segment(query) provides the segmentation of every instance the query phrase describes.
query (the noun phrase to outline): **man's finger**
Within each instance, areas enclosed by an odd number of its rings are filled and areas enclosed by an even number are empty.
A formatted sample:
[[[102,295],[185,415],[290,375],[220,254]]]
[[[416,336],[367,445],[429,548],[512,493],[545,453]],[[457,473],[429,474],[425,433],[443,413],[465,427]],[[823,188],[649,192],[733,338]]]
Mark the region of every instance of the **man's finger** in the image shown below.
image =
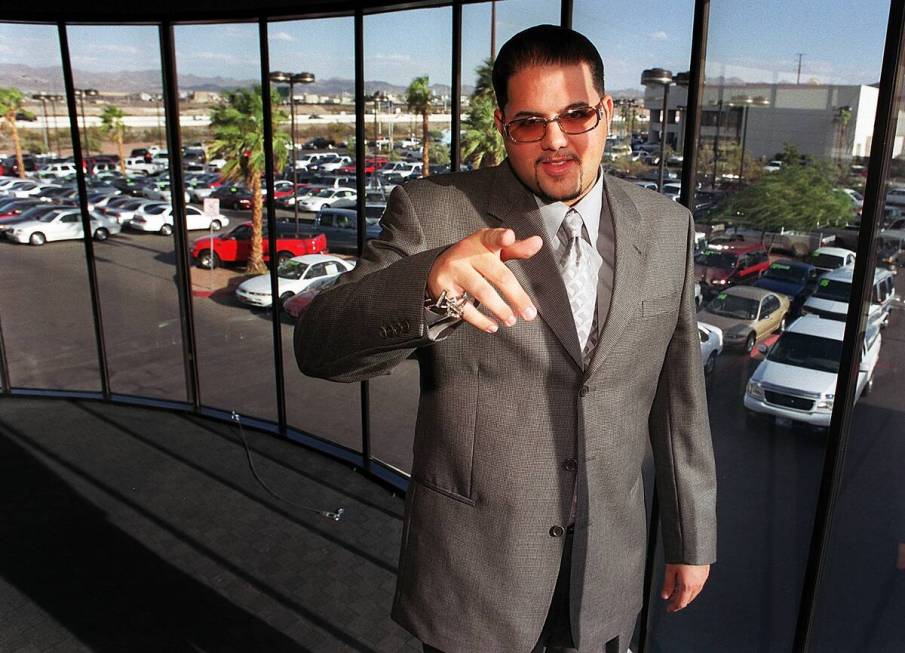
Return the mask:
[[[664,578],[663,586],[661,592],[661,598],[665,600],[670,598],[672,596],[676,586],[676,578],[675,574],[671,573],[667,573]]]
[[[498,252],[502,249],[511,245],[515,242],[515,234],[511,229],[503,228],[498,228],[494,229],[485,229],[480,232],[481,240],[482,244],[489,250],[494,252]]]
[[[489,281],[472,268],[459,281],[462,287],[499,321],[508,326],[515,324],[517,318],[510,306],[503,300]]]
[[[501,262],[493,260],[483,263],[480,267],[476,268],[481,275],[502,293],[505,300],[513,311],[524,319],[531,320],[536,316],[537,312],[530,298],[519,283],[512,271]]]
[[[496,322],[485,315],[469,302],[463,309],[462,316],[462,320],[468,323],[482,331],[489,333],[495,333],[498,329],[498,325]]]
[[[503,247],[500,252],[500,256],[503,261],[514,259],[527,259],[535,255],[540,250],[543,245],[543,241],[540,236],[532,236],[522,240],[516,241],[511,245]]]

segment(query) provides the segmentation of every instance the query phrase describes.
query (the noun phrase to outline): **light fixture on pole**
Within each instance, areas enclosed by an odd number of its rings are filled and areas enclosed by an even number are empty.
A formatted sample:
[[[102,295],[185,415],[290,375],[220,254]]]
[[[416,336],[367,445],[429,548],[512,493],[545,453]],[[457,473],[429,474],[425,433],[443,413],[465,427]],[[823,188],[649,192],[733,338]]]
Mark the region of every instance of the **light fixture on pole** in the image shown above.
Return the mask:
[[[757,96],[739,95],[733,97],[729,104],[732,107],[741,107],[742,111],[742,128],[740,146],[740,159],[738,181],[739,185],[742,181],[744,176],[746,137],[748,120],[748,112],[751,106],[769,106],[769,100],[763,96]]]
[[[87,120],[84,105],[84,97],[96,97],[100,93],[95,89],[78,89],[77,87],[74,91],[75,96],[80,98],[81,110],[83,121],[83,135],[85,154],[83,159],[86,167],[86,173],[90,176],[92,167],[89,162],[90,156],[90,142],[88,133]]]
[[[314,73],[304,72],[295,74],[279,71],[270,72],[269,78],[271,82],[281,84],[289,84],[290,124],[291,164],[293,179],[293,212],[297,236],[299,232],[298,197],[298,186],[297,163],[298,155],[296,149],[295,105],[294,94],[294,84],[309,84],[315,81]]]
[[[672,71],[660,68],[653,68],[644,70],[641,77],[641,84],[645,86],[662,86],[664,90],[661,114],[660,147],[658,177],[658,191],[663,192],[664,175],[666,131],[667,123],[669,86],[674,83]]]
[[[686,105],[677,105],[676,109],[677,121],[678,125],[676,137],[676,151],[681,154],[684,149],[684,128],[682,120],[685,116],[681,113],[686,109]],[[673,80],[676,85],[687,89],[690,83],[690,71],[685,71],[674,74]]]
[[[40,92],[31,96],[32,98],[41,102],[44,121],[44,143],[45,151],[49,152],[50,148],[49,130],[48,123],[47,106],[48,94],[44,92]]]
[[[57,128],[57,115],[55,107],[55,102],[61,102],[65,99],[63,95],[55,94],[49,94],[47,97],[47,101],[49,101],[51,106],[51,116],[53,120],[53,128],[54,126],[53,139],[55,142],[55,152],[59,157],[61,152],[59,138],[59,134]]]

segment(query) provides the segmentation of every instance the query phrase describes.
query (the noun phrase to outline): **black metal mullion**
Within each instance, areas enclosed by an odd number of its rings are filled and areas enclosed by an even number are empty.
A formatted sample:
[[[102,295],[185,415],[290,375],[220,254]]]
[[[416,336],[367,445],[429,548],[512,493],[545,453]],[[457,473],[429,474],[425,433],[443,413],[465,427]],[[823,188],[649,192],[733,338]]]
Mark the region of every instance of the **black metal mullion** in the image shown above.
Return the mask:
[[[267,20],[263,17],[258,19],[259,35],[263,129],[265,164],[266,203],[268,232],[269,268],[271,286],[272,306],[271,314],[278,421],[280,435],[286,436],[287,431],[286,400],[282,342],[281,305],[279,297],[277,237],[277,227],[274,200],[273,116],[269,76],[269,50]],[[295,164],[295,152],[293,151],[293,167]],[[290,92],[290,103],[295,101]]]
[[[456,0],[452,6],[452,70],[451,93],[451,120],[450,165],[451,171],[455,172],[459,170],[461,165],[460,141],[461,123],[461,64],[462,42],[462,1]]]
[[[73,75],[65,22],[60,21],[57,25],[61,52],[61,56],[73,151],[73,157],[76,167],[78,192],[83,230],[83,239],[88,277],[90,297],[94,319],[95,335],[102,395],[106,401],[110,399],[109,377],[104,336],[102,315],[97,278],[96,264],[93,247],[93,238],[88,207],[87,192],[78,126],[78,113],[76,107]],[[87,116],[84,117],[87,133]]]
[[[833,516],[844,470],[845,458],[854,407],[854,398],[861,358],[861,350],[873,282],[876,241],[885,202],[884,190],[893,150],[897,118],[896,103],[903,86],[901,73],[905,60],[905,0],[891,0],[873,135],[852,286],[853,290],[849,305],[835,397],[835,404],[827,440],[826,451],[796,627],[793,650],[808,651],[812,648],[817,593],[826,570],[826,560],[832,534]]]
[[[0,319],[0,395],[5,394],[9,394],[11,385],[10,380],[8,365],[2,328],[2,319]]]
[[[191,266],[185,217],[184,184],[182,174],[181,144],[178,83],[174,33],[172,21],[165,21],[159,25],[160,48],[162,61],[162,85],[171,195],[174,217],[174,239],[177,293],[180,309],[185,380],[188,401],[196,411],[200,409],[201,401],[191,287]]]
[[[710,0],[696,0],[693,27],[691,58],[687,91],[686,108],[684,113],[685,127],[683,150],[683,160],[682,181],[680,193],[680,203],[693,212],[696,186],[698,142],[702,112],[702,102],[705,79]]]
[[[572,29],[573,21],[573,0],[561,0],[561,11],[560,26],[567,28]]]
[[[363,13],[361,9],[356,9],[354,16],[354,40],[355,76],[356,154],[357,224],[358,256],[363,253],[366,231],[365,208],[365,108],[364,85],[364,44]],[[366,379],[360,385],[362,441],[362,457],[366,473],[371,471],[371,459],[369,406],[369,383]]]

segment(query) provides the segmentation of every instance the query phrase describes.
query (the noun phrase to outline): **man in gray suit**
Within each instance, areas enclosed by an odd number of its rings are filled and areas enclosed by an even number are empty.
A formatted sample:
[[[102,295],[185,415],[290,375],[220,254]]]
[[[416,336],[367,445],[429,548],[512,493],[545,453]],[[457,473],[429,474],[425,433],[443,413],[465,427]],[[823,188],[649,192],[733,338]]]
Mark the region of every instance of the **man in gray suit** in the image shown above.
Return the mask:
[[[600,165],[614,104],[604,91],[603,64],[594,46],[578,32],[541,25],[516,35],[501,49],[492,74],[497,100],[496,122],[509,158],[497,167],[412,181],[393,192],[382,220],[382,235],[368,244],[356,268],[315,299],[296,327],[295,346],[300,369],[310,375],[351,383],[386,373],[414,351],[421,369],[421,391],[393,617],[423,642],[425,651],[526,653],[545,650],[626,651],[641,602],[647,535],[641,465],[651,444],[660,497],[666,573],[661,593],[670,612],[686,607],[702,588],[715,557],[715,477],[693,295],[693,224],[688,210],[658,194],[601,174]]]

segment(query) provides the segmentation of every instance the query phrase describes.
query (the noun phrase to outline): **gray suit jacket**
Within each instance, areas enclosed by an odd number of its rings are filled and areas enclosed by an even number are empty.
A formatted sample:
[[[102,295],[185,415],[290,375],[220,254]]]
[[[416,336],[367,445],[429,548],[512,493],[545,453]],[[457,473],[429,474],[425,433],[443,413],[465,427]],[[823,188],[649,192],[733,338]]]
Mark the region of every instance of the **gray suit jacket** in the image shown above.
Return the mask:
[[[393,617],[421,640],[450,653],[530,651],[540,634],[557,576],[564,538],[550,536],[551,527],[567,523],[574,484],[578,500],[571,583],[573,638],[582,650],[599,650],[640,609],[647,532],[641,470],[648,442],[652,443],[661,507],[666,561],[701,564],[715,560],[715,476],[693,295],[693,222],[684,207],[633,184],[606,177],[606,190],[613,215],[616,257],[612,299],[593,359],[584,370],[569,303],[549,242],[531,259],[507,263],[538,308],[540,318],[489,335],[466,325],[446,330],[436,342],[429,337],[422,307],[427,277],[435,258],[451,244],[481,228],[507,226],[520,238],[545,234],[534,198],[504,163],[494,168],[417,180],[393,191],[384,215],[382,236],[369,242],[357,267],[335,287],[317,297],[296,327],[294,348],[303,373],[339,381],[357,381],[385,373],[415,350],[421,368],[421,391]]]

